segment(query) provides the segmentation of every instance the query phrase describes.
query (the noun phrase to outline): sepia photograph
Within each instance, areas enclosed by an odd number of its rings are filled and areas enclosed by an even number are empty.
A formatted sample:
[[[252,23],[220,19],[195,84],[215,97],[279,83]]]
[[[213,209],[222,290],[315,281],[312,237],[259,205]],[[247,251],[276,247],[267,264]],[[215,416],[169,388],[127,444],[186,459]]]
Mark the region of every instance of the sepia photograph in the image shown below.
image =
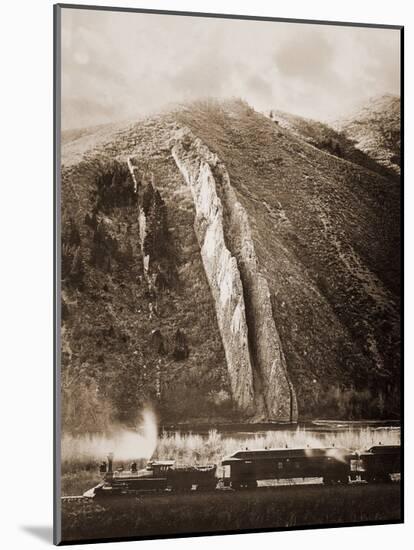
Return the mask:
[[[65,544],[393,523],[403,522],[403,360],[401,328],[403,167],[402,160],[403,26],[94,7],[61,4],[54,6],[55,102],[55,442],[54,543]]]

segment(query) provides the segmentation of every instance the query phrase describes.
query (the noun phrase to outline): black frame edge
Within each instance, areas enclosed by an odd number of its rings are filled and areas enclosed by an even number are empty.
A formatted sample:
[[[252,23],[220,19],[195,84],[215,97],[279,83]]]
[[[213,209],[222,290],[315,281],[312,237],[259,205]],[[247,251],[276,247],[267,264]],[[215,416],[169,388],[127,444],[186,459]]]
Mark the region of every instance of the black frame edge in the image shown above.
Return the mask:
[[[400,400],[400,418],[401,442],[401,523],[405,523],[405,442],[405,355],[404,351],[405,335],[404,314],[405,316],[404,298],[405,276],[404,272],[405,240],[405,206],[404,201],[405,179],[404,161],[405,157],[405,150],[404,133],[405,129],[404,118],[404,110],[405,92],[404,88],[405,82],[405,69],[404,64],[405,60],[404,43],[404,27],[401,27],[400,32],[400,122],[401,156],[400,195],[400,210],[401,214],[400,221],[400,242],[401,258],[400,262],[401,292],[401,306],[400,317],[401,339],[401,359]]]
[[[114,6],[105,6],[82,4],[58,3],[57,6],[67,9],[79,9],[101,11],[105,11],[137,13],[199,17],[208,18],[216,18],[246,20],[268,21],[303,24],[312,24],[372,28],[379,29],[377,28],[400,30],[404,27],[401,25],[395,25],[351,22],[341,21],[313,20],[309,19],[279,18],[268,16],[253,16],[241,14],[239,15],[219,13],[198,12],[171,10],[162,10],[146,8],[138,8]]]
[[[61,7],[55,3],[53,7],[53,222],[54,226],[53,239],[53,317],[54,323],[53,346],[53,385],[54,389],[53,402],[53,542],[56,546],[62,543],[61,528],[61,484],[60,473],[61,469],[60,442],[60,417],[61,413],[60,400],[60,387],[61,383],[60,372],[60,309],[61,305],[60,282],[60,176],[61,157],[60,152],[61,141],[60,137],[61,121]]]

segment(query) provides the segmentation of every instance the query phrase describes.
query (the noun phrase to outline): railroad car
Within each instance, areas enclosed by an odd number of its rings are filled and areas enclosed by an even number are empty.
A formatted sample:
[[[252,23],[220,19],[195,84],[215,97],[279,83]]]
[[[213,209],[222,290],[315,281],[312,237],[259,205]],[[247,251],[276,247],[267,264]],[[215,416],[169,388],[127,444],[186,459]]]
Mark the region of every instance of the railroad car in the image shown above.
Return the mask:
[[[236,489],[256,487],[259,480],[303,478],[323,478],[324,483],[347,483],[349,479],[350,463],[352,453],[349,449],[329,448],[310,449],[267,449],[238,451],[223,460],[222,465],[224,469],[224,484]]]
[[[401,472],[401,455],[400,446],[380,446],[373,446],[368,450],[359,454],[359,458],[358,471],[362,479],[368,482],[387,482],[392,481],[392,476]]]

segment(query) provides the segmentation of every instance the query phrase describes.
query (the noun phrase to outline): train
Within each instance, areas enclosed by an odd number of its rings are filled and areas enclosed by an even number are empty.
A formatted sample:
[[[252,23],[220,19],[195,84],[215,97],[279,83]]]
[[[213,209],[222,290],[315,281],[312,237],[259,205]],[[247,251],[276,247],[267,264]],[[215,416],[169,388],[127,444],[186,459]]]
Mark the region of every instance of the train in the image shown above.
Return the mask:
[[[129,471],[113,471],[113,456],[109,455],[99,484],[83,494],[88,497],[102,497],[144,493],[206,491],[255,489],[262,482],[299,479],[320,478],[325,485],[347,484],[356,481],[365,483],[398,481],[401,474],[401,455],[400,446],[378,445],[361,452],[353,451],[343,448],[297,448],[239,450],[221,460],[221,475],[218,475],[218,468],[217,464],[197,465],[177,465],[174,460],[150,460],[144,469],[137,471],[136,466]]]

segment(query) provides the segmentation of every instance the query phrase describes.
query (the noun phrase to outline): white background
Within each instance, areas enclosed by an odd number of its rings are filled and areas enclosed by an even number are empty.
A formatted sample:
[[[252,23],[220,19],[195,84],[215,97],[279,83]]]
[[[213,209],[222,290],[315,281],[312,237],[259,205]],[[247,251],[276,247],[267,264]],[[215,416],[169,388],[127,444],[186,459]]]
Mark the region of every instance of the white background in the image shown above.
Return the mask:
[[[7,549],[44,547],[51,544],[52,506],[52,191],[52,0],[10,0],[1,4],[0,25],[1,56],[0,75],[0,136],[1,142],[0,201],[0,368],[1,444],[0,481],[0,544]],[[413,407],[410,391],[413,386],[411,367],[413,338],[411,316],[413,294],[410,282],[412,274],[411,240],[413,236],[412,172],[413,92],[412,72],[408,67],[414,65],[412,30],[414,21],[409,9],[411,2],[400,0],[349,0],[340,2],[317,0],[274,2],[259,0],[202,0],[110,1],[100,0],[100,4],[195,11],[406,25],[406,184],[405,199],[406,223],[406,426],[406,525],[315,530],[295,532],[123,543],[133,547],[153,549],[204,548],[247,548],[255,545],[264,548],[281,547],[314,549],[385,548],[406,548],[414,537],[412,460],[414,456],[412,431]],[[107,544],[105,548],[116,548],[115,544]]]

